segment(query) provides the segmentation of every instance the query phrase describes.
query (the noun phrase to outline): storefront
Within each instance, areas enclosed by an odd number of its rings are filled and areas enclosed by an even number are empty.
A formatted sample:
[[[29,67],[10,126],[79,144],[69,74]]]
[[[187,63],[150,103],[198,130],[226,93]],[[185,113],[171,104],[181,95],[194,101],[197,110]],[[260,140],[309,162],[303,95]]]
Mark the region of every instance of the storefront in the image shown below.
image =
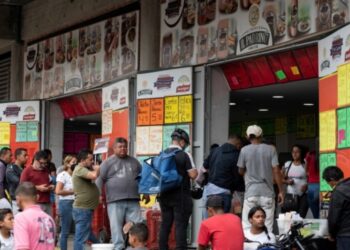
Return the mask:
[[[321,96],[322,84],[319,78],[318,58],[325,54],[329,56],[329,48],[321,51],[317,43],[326,33],[349,22],[349,6],[342,1],[305,1],[292,0],[286,1],[164,1],[161,5],[161,29],[160,66],[170,67],[205,64],[205,79],[200,83],[204,88],[205,115],[204,124],[202,156],[208,154],[209,146],[214,143],[224,143],[230,133],[244,135],[248,124],[255,123],[262,125],[267,142],[275,144],[280,154],[281,164],[289,159],[291,146],[296,143],[305,145],[311,150],[322,151],[322,125],[324,118],[318,115],[325,97]],[[195,160],[200,167],[204,158]],[[198,227],[195,223],[194,236]],[[195,208],[199,214],[199,208],[195,204]]]

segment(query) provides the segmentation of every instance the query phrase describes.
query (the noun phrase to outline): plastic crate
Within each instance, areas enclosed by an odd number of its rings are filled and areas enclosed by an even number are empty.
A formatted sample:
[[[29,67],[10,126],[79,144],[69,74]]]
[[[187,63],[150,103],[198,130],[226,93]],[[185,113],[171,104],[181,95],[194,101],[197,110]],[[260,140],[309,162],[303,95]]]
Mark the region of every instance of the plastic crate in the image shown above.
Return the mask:
[[[148,225],[149,235],[147,243],[147,246],[149,250],[159,250],[159,234],[161,222],[161,211],[159,210],[148,210],[146,213],[147,227]],[[176,248],[175,233],[175,229],[174,224],[173,224],[169,238],[168,247],[169,245],[169,250],[173,250]]]

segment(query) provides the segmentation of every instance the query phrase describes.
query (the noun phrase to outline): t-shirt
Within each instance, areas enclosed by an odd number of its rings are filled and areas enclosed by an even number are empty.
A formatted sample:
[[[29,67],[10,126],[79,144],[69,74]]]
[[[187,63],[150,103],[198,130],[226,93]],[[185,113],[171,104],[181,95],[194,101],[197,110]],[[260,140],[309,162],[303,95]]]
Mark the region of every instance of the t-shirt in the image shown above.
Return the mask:
[[[243,231],[240,219],[236,215],[230,214],[219,214],[221,215],[216,215],[203,221],[201,224],[198,237],[198,244],[204,246],[208,246],[210,242],[213,250],[242,250],[243,248],[244,238]]]
[[[246,168],[246,172],[244,176],[246,189],[245,194],[245,199],[253,196],[274,197],[273,179],[273,175],[272,168],[279,166],[278,159],[276,150],[273,146],[265,144],[251,144],[242,148],[238,161],[237,166],[240,168]]]
[[[11,233],[9,238],[4,238],[0,232],[0,250],[13,250],[14,248],[14,238],[12,233]]]
[[[253,241],[260,242],[260,244],[269,243],[275,243],[276,241],[275,235],[269,232],[270,240],[268,238],[265,232],[263,232],[259,234],[252,234],[250,230],[250,229],[244,231],[245,238],[251,241]],[[259,243],[249,243],[245,242],[244,245],[244,250],[255,250],[258,248],[259,244]]]
[[[88,209],[94,209],[98,206],[99,202],[99,191],[96,185],[93,181],[86,178],[87,174],[90,173],[88,169],[79,165],[75,168],[72,179],[73,183],[73,187],[75,196],[75,200],[73,204],[73,207],[77,208]]]
[[[100,175],[96,183],[100,190],[101,190],[103,182],[106,186],[106,197],[108,203],[120,200],[131,199],[139,200],[138,185],[137,178],[141,171],[141,165],[138,160],[133,157],[129,156],[124,158],[120,158],[114,155],[112,156],[102,163],[100,171]]]
[[[289,161],[285,163],[283,171],[287,174],[287,170],[288,171],[288,178],[293,180],[294,181],[293,185],[287,185],[287,189],[286,192],[291,194],[298,195],[300,195],[299,196],[303,194],[302,190],[302,186],[307,185],[307,177],[304,165],[296,165],[293,163],[290,165],[291,161]],[[289,166],[291,166],[290,167],[289,172],[288,170]]]
[[[64,171],[59,174],[58,173],[57,180],[55,181],[62,183],[63,185],[63,190],[68,191],[74,190],[73,189],[72,177],[68,172]],[[59,199],[62,200],[74,200],[74,195],[70,195],[64,196],[59,195]]]
[[[15,216],[14,227],[14,235],[15,249],[45,250],[51,250],[55,249],[55,223],[51,217],[41,210],[40,206],[34,205],[25,209],[23,212],[19,213]]]
[[[45,184],[45,185],[49,186],[50,184],[51,177],[50,177],[48,169],[46,168],[42,170],[37,170],[30,166],[31,167],[26,167],[23,171],[21,177],[20,182],[31,182],[36,186]],[[38,195],[39,195],[38,202],[39,203],[50,203],[50,192],[45,192],[37,191]]]

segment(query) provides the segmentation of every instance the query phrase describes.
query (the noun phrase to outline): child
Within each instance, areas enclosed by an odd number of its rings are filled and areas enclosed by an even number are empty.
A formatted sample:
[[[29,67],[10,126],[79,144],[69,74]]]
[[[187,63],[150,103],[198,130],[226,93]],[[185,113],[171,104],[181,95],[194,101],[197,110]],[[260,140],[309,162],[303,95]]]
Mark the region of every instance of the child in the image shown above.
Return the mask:
[[[14,218],[11,209],[0,209],[0,250],[10,250],[14,249],[14,240],[12,230],[13,230],[14,222]]]
[[[147,226],[143,223],[137,223],[132,226],[129,231],[129,243],[131,247],[132,248],[128,248],[128,250],[147,250],[146,245],[146,244],[148,237],[148,230]]]

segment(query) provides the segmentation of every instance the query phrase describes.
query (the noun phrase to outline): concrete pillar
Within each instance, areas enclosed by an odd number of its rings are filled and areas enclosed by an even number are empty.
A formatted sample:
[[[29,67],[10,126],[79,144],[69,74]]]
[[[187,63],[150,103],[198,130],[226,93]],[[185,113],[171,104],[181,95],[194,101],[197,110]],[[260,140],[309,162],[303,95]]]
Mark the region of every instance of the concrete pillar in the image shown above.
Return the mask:
[[[160,7],[159,0],[149,0],[145,1],[140,1],[141,6],[140,17],[140,40],[139,67],[140,71],[149,70],[156,70],[159,66],[159,59],[160,37]]]
[[[46,132],[46,135],[44,135],[44,148],[50,148],[53,154],[53,161],[57,167],[62,165],[63,156],[64,140],[63,142],[64,136],[64,117],[62,112],[59,106],[56,102],[50,102],[46,105],[47,109],[46,115],[48,113],[46,120],[48,124]]]
[[[23,57],[23,45],[14,42],[11,46],[11,71],[10,92],[10,100],[22,100],[23,94],[23,70],[24,66]]]
[[[219,67],[212,67],[210,73],[211,71],[211,82],[210,86],[209,95],[211,100],[210,115],[210,144],[216,143],[221,144],[227,141],[229,133],[229,116],[230,112],[229,108],[230,96],[230,89],[225,77],[223,73]]]

